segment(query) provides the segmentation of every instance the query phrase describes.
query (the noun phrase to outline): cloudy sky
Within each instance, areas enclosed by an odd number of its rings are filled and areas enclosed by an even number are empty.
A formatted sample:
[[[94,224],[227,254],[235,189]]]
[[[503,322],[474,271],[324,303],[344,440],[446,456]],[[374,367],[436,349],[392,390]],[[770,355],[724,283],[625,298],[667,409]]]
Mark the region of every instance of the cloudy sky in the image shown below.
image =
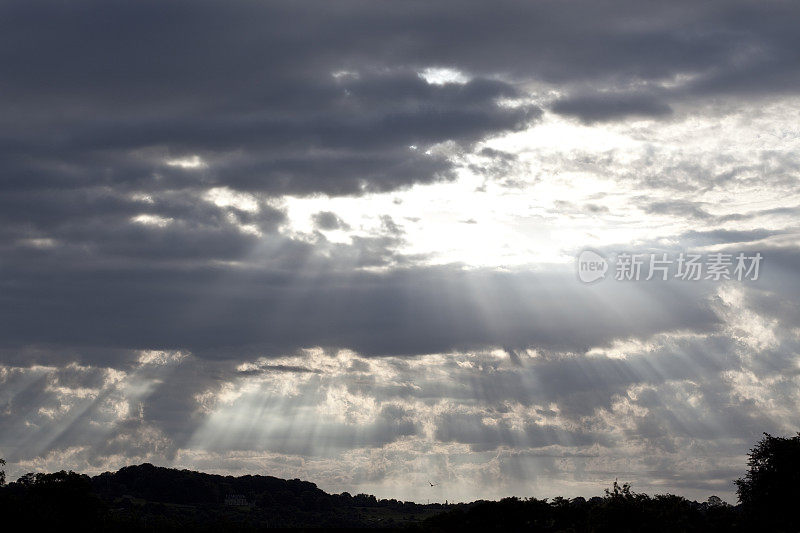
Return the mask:
[[[594,496],[617,477],[638,490],[735,500],[731,480],[744,473],[747,451],[763,431],[788,435],[800,429],[800,37],[800,4],[786,1],[349,1],[0,1],[0,451],[12,479],[28,471],[71,469],[94,473],[140,462],[236,474],[257,473],[311,480],[325,490],[434,501],[521,496]],[[758,280],[664,280],[580,282],[575,257],[586,248],[611,258],[618,253],[761,253]]]

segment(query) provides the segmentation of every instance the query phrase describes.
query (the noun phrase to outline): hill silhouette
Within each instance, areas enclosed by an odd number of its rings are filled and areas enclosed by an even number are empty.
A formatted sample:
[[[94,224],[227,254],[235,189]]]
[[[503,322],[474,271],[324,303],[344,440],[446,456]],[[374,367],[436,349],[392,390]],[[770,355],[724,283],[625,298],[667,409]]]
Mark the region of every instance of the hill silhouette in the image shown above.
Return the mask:
[[[369,527],[398,528],[420,523],[442,509],[441,504],[423,505],[391,499],[378,499],[371,495],[328,494],[313,483],[297,479],[285,480],[270,476],[249,475],[233,477],[141,464],[91,477],[73,472],[28,474],[0,490],[0,506],[3,516],[20,524],[36,524],[36,530],[63,531],[63,523],[75,524],[80,530],[155,531],[256,531],[273,528],[360,528]]]
[[[750,452],[749,470],[737,483],[741,505],[731,506],[714,496],[701,503],[670,494],[651,496],[633,491],[629,484],[613,482],[602,497],[566,499],[506,498],[499,501],[425,505],[362,494],[328,494],[311,482],[255,475],[233,477],[141,464],[91,477],[73,472],[29,473],[0,488],[0,519],[14,530],[55,531],[262,531],[275,528],[324,529],[376,528],[394,530],[442,531],[471,530],[514,532],[518,531],[587,533],[767,531],[800,532],[800,518],[795,508],[799,495],[800,436],[784,438],[767,435]]]

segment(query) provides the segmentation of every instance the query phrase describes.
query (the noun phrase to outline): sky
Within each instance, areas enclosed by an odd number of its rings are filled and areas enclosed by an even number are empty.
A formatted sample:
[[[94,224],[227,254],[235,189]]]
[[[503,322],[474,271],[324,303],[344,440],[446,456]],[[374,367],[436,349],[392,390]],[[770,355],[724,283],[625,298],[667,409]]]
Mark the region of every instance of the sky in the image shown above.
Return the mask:
[[[269,475],[310,480],[325,490],[420,501],[598,495],[617,478],[641,491],[736,501],[732,480],[745,473],[747,452],[763,432],[788,436],[800,430],[800,32],[800,3],[785,1],[350,1],[0,1],[0,449],[10,480],[27,472],[69,469],[93,474],[143,462],[220,473]],[[614,259],[626,254],[761,255],[760,271],[752,278],[616,280]],[[606,278],[584,284],[576,260],[588,249],[610,264]]]

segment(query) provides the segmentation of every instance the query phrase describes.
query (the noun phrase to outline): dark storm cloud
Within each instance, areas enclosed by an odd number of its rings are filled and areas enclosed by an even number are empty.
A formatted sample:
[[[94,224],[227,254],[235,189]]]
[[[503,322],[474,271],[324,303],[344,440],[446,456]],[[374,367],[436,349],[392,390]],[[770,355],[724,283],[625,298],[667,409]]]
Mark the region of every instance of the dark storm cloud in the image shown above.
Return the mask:
[[[520,89],[491,77],[499,74],[516,81],[545,81],[577,90],[554,108],[592,121],[633,114],[662,115],[669,107],[658,99],[684,99],[695,94],[746,92],[761,95],[797,87],[795,5],[779,2],[652,5],[638,2],[541,2],[459,3],[259,2],[235,1],[222,3],[203,1],[114,3],[3,2],[0,9],[0,64],[4,72],[0,148],[4,156],[3,188],[73,188],[99,184],[131,189],[225,185],[240,189],[276,192],[352,194],[365,190],[387,190],[448,175],[450,164],[441,158],[407,151],[410,144],[427,145],[448,140],[468,143],[492,133],[515,129],[539,116],[536,107],[506,109],[493,104],[497,98],[521,96]],[[175,156],[197,153],[210,162],[202,174],[163,169],[140,151],[155,147]],[[457,67],[475,76],[468,84],[429,85],[417,77],[415,69],[441,65]],[[691,82],[671,92],[648,87],[679,75],[691,76]],[[607,96],[584,94],[586,84],[613,89]],[[623,91],[631,83],[645,86],[634,93]]]
[[[41,261],[37,270],[4,269],[0,330],[4,346],[50,345],[107,347],[111,349],[183,348],[203,357],[246,357],[289,353],[300,347],[317,346],[350,348],[365,354],[418,354],[484,346],[526,347],[532,344],[578,352],[619,337],[642,336],[682,327],[705,331],[718,321],[704,301],[711,287],[687,284],[676,288],[654,283],[584,286],[571,275],[484,272],[465,272],[457,267],[411,268],[382,274],[324,271],[324,263],[286,263],[281,273],[278,259],[271,257],[277,269],[269,274],[259,269],[189,268],[116,267],[109,270],[84,270],[83,266],[51,268]],[[27,351],[25,357],[47,357],[50,351]],[[2,355],[15,358],[11,348]],[[102,357],[102,349],[91,352]]]
[[[122,190],[167,190],[227,185],[238,189],[282,193],[315,193],[352,194],[367,190],[386,190],[447,176],[451,165],[440,156],[409,150],[409,145],[424,147],[450,140],[467,144],[493,132],[518,129],[538,117],[539,109],[498,107],[496,99],[519,96],[517,89],[507,83],[478,77],[465,84],[430,85],[404,63],[359,62],[352,73],[336,77],[331,74],[351,64],[357,52],[342,36],[329,46],[315,44],[315,39],[335,39],[335,26],[350,23],[334,15],[329,24],[321,3],[318,17],[288,5],[247,2],[223,4],[170,2],[110,6],[104,3],[27,6],[7,2],[2,18],[4,47],[15,50],[0,57],[5,75],[0,152],[6,155],[4,189],[112,186]],[[201,155],[209,166],[198,172],[164,168],[163,156]]]
[[[672,113],[672,109],[666,104],[650,96],[618,94],[602,94],[598,95],[586,95],[570,97],[556,101],[550,109],[559,114],[577,117],[585,123],[601,122],[629,117],[663,117]]]
[[[519,347],[534,343],[576,350],[622,335],[639,334],[692,324],[702,329],[714,321],[693,296],[681,297],[650,286],[604,297],[632,305],[638,294],[664,303],[664,310],[618,311],[628,322],[607,320],[591,289],[554,296],[535,288],[549,282],[524,275],[463,274],[456,269],[411,269],[391,274],[343,273],[354,268],[407,266],[412,262],[395,251],[404,240],[399,223],[387,219],[380,234],[355,237],[350,245],[330,243],[321,235],[303,242],[275,235],[287,215],[268,201],[276,194],[349,194],[388,190],[450,176],[454,167],[445,152],[426,148],[450,141],[451,150],[464,150],[488,135],[521,129],[541,116],[539,107],[499,105],[526,96],[526,82],[545,82],[565,89],[555,109],[593,120],[665,111],[671,101],[717,92],[762,95],[791,89],[797,59],[792,4],[591,2],[484,3],[234,2],[0,2],[0,64],[3,74],[0,108],[0,275],[0,308],[5,354],[86,353],[116,353],[125,360],[136,347],[188,347],[200,354],[235,352],[237,346],[288,352],[302,345],[350,346],[371,354],[427,352],[483,344]],[[253,193],[261,208],[255,212],[202,200],[212,186]],[[514,155],[488,149],[480,153],[490,163],[474,167],[491,177],[506,175],[515,162]],[[416,73],[428,67],[452,67],[467,74],[467,83],[429,84]],[[648,212],[707,217],[701,205],[650,202]],[[194,168],[167,165],[168,160],[200,156]],[[322,212],[314,221],[322,229],[338,223]],[[480,300],[466,296],[481,283],[488,287]],[[691,80],[672,89],[662,85],[678,76]],[[765,82],[757,86],[747,80],[747,73],[758,73]],[[599,214],[605,207],[587,203],[582,211]]]

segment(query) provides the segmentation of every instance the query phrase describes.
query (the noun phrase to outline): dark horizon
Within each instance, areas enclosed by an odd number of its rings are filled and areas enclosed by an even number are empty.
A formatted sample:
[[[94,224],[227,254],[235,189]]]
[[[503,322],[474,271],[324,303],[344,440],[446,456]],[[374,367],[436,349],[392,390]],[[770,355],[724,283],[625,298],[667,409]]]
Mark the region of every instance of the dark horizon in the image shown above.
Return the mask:
[[[274,528],[364,528],[399,531],[453,531],[476,530],[602,533],[614,531],[697,532],[795,531],[800,523],[794,509],[800,490],[800,432],[792,438],[764,434],[748,453],[748,471],[735,481],[739,503],[733,507],[714,495],[701,503],[668,493],[651,495],[635,491],[629,483],[614,481],[601,496],[588,499],[556,497],[550,499],[507,497],[497,501],[452,502],[420,504],[394,499],[380,499],[368,494],[328,494],[310,482],[301,479],[285,480],[269,476],[225,476],[159,467],[148,463],[90,477],[72,472],[28,474],[8,485],[4,484],[5,473],[0,468],[0,505],[5,523],[49,531],[62,530],[64,523],[85,531],[265,531]],[[429,487],[438,485],[428,480]]]
[[[478,498],[471,500],[461,500],[444,498],[440,501],[424,496],[426,488],[430,487],[430,482],[424,482],[418,489],[421,495],[419,499],[412,497],[398,501],[413,503],[419,505],[467,504],[482,501],[497,501],[510,498],[547,500],[551,501],[558,497],[564,497],[568,499],[583,498],[587,500],[594,498],[602,498],[616,483],[620,485],[626,484],[635,492],[641,492],[629,482],[617,477],[610,480],[604,485],[598,485],[596,494],[507,494],[494,498]],[[240,478],[248,476],[274,478],[284,481],[300,481],[310,483],[329,494],[334,495],[345,493],[353,495],[364,494],[355,490],[344,490],[337,492],[327,490],[313,479],[309,478],[283,478],[267,472],[247,472],[233,475],[225,471],[215,471],[211,469],[203,471],[199,471],[188,468],[150,463],[125,464],[113,470],[73,472],[76,474],[88,476],[93,479],[109,474],[114,474],[122,470],[146,467],[176,471],[186,471],[206,475]],[[697,499],[690,498],[683,494],[668,491],[664,492],[654,492],[653,495],[666,494],[677,496],[696,503],[706,502],[710,497],[718,497],[723,503],[733,506],[739,505],[738,499],[735,495],[733,501],[728,501],[715,494],[710,493],[704,498]],[[40,474],[54,474],[61,471],[72,471],[68,469],[58,469],[51,471],[29,471],[17,476],[6,471],[6,483],[18,482],[25,476]],[[396,499],[390,494],[366,494],[377,498],[389,500]],[[734,486],[735,479],[729,481]],[[439,485],[435,480],[434,487]]]

